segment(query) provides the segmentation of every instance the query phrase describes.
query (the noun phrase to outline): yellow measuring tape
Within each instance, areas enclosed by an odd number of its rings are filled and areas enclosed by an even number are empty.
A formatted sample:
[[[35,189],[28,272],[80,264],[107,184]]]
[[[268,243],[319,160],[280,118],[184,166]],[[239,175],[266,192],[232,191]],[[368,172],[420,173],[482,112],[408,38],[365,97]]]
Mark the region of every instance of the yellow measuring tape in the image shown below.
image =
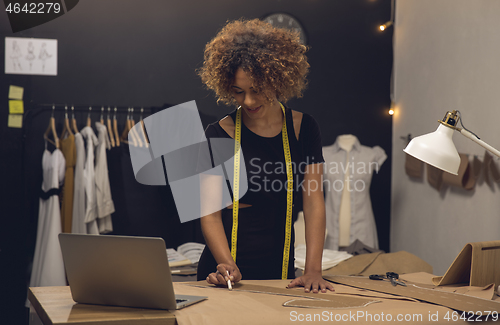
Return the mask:
[[[285,110],[284,106],[280,103],[283,114],[282,135],[284,152],[286,165],[287,181],[287,206],[285,232],[285,240],[283,254],[282,275],[282,279],[288,279],[289,252],[291,243],[292,208],[293,210],[293,177],[291,157],[287,131]],[[238,222],[239,200],[239,188],[240,166],[241,132],[241,108],[238,108],[236,115],[235,130],[234,165],[233,192],[233,222],[231,240],[231,256],[236,263],[236,254],[237,238]]]

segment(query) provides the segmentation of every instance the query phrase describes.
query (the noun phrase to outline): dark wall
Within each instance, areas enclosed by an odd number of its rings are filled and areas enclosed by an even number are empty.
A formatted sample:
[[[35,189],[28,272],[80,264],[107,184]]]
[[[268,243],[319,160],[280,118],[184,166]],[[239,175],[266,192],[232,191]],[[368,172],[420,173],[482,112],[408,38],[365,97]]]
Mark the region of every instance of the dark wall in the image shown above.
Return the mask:
[[[42,133],[48,122],[50,111],[40,111],[39,103],[70,103],[86,105],[110,105],[160,108],[166,104],[178,104],[195,99],[206,124],[233,109],[217,105],[212,94],[205,90],[194,70],[202,64],[204,46],[228,20],[240,18],[257,18],[275,12],[287,12],[301,21],[307,33],[311,68],[309,79],[310,85],[303,98],[287,103],[294,109],[312,114],[318,120],[322,133],[323,145],[331,145],[340,134],[355,134],[363,145],[380,145],[389,156],[378,175],[374,176],[371,190],[373,207],[378,226],[380,247],[389,251],[389,236],[391,145],[392,121],[386,112],[390,104],[389,84],[392,61],[392,28],[381,34],[376,27],[390,18],[390,0],[270,0],[239,1],[229,0],[200,1],[122,0],[84,0],[61,18],[22,32],[12,33],[4,9],[0,14],[0,37],[18,37],[52,38],[58,40],[58,76],[0,75],[0,154],[2,217],[0,232],[0,267],[5,274],[0,279],[2,286],[8,283],[13,287],[13,298],[0,304],[11,307],[11,315],[20,315],[25,297],[26,278],[34,243],[33,235],[36,228],[36,199],[33,195],[39,188],[41,180]],[[164,236],[173,247],[183,240],[196,240],[199,234],[193,225],[177,225],[168,189],[145,189],[133,184],[124,175],[122,181],[144,195],[144,191],[157,191],[147,197],[164,199],[153,200],[142,219],[122,221],[122,233]],[[33,112],[26,124],[31,128],[23,130],[7,128],[7,92],[10,84],[25,87],[25,107]],[[129,211],[141,204],[140,197],[127,192],[128,197],[112,194],[120,209]],[[78,113],[77,119],[83,124],[86,115]],[[59,111],[56,115],[59,127],[63,115]],[[4,50],[0,54],[0,62],[4,61]],[[121,126],[124,116],[120,115]]]

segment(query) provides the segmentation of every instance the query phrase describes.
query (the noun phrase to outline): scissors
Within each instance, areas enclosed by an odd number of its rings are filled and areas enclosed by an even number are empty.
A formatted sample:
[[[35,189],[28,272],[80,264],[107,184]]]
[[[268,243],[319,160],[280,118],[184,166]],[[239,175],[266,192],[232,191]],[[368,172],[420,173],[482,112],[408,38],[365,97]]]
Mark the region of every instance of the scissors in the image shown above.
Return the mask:
[[[369,276],[369,279],[374,280],[382,280],[386,279],[390,280],[391,284],[394,286],[400,285],[406,287],[406,284],[404,282],[400,281],[398,281],[400,275],[394,272],[387,272],[386,275],[381,275],[373,274]]]

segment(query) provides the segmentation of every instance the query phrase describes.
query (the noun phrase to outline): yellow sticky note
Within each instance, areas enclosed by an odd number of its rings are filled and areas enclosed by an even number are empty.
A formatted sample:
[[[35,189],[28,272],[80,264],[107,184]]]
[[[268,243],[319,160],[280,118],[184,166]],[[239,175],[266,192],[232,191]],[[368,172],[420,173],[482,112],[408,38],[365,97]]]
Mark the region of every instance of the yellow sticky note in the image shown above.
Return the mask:
[[[15,85],[10,85],[8,98],[11,99],[16,99],[21,100],[23,99],[23,95],[24,89],[23,87],[13,86]]]
[[[24,112],[24,108],[23,101],[21,100],[9,100],[9,113],[12,114],[23,114]]]
[[[15,128],[22,128],[23,116],[24,115],[16,114],[9,114],[8,121],[8,127]]]

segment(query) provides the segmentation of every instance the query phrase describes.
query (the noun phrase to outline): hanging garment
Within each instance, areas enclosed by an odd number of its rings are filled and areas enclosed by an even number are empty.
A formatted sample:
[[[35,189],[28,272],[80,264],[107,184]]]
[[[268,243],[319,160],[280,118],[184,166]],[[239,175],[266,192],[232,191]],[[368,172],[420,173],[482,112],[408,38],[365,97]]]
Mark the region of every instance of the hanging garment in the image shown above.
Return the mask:
[[[64,180],[65,166],[65,160],[61,151],[57,149],[52,153],[45,149],[42,158],[43,179],[41,196],[39,200],[39,210],[37,234],[34,258],[30,282],[30,286],[34,287],[43,286],[66,286],[65,272],[60,248],[58,240],[58,234],[61,233],[61,219],[58,192],[60,186]]]
[[[85,190],[86,198],[85,222],[88,234],[99,234],[97,223],[97,206],[95,177],[94,156],[95,145],[98,145],[98,139],[91,127],[86,126],[80,131],[86,142],[86,156],[83,173],[83,181]]]
[[[74,198],[74,172],[76,160],[76,156],[75,137],[73,134],[69,134],[68,137],[60,141],[61,150],[64,156],[66,163],[65,179],[62,194],[61,219],[62,231],[66,233],[71,233],[72,229],[73,200]]]
[[[77,133],[74,135],[75,141],[76,157],[74,181],[73,217],[72,218],[72,233],[83,234],[87,234],[87,228],[85,222],[85,215],[86,211],[85,198],[84,170],[84,166],[86,158],[85,147],[83,137],[81,133]]]
[[[106,126],[98,122],[95,123],[98,133],[98,140],[99,142],[96,149],[96,156],[95,175],[96,187],[97,209],[99,232],[102,234],[111,232],[113,229],[111,215],[115,210],[111,195],[108,172],[108,167],[107,163],[106,150],[111,148],[110,140],[109,139]]]
[[[346,165],[347,152],[339,146],[338,140],[331,146],[323,147],[323,155],[325,160],[324,173],[327,236],[324,248],[338,250],[339,246],[339,217],[342,194],[346,185],[350,191],[350,210],[351,218],[349,243],[351,244],[357,239],[368,246],[378,249],[378,241],[375,221],[372,209],[369,191],[373,172],[377,172],[387,157],[384,150],[378,146],[371,148],[360,144],[357,137],[349,154],[349,160]],[[349,171],[349,178],[347,183],[344,176]]]

